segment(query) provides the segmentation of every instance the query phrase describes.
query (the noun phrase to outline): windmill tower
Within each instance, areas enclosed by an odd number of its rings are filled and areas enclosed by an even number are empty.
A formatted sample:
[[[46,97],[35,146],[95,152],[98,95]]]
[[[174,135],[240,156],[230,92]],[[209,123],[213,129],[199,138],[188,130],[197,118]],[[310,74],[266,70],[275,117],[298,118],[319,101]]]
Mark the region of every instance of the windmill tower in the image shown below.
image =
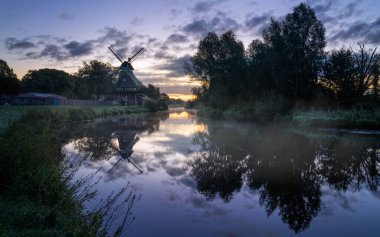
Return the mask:
[[[130,56],[126,62],[121,55],[111,46],[107,47],[116,57],[121,63],[121,65],[116,72],[119,72],[119,76],[114,91],[115,94],[126,97],[127,105],[142,105],[144,101],[144,96],[139,90],[142,85],[141,81],[137,79],[133,72],[134,69],[131,63],[132,63],[133,59],[145,49],[143,47],[135,53],[131,58]]]

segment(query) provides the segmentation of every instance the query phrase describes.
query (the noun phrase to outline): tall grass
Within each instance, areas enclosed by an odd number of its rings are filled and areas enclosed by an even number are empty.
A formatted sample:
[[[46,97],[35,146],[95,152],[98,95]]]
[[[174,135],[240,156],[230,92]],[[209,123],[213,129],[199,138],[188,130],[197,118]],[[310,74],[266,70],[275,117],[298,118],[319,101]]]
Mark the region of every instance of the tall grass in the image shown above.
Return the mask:
[[[105,215],[110,209],[111,201],[107,202],[100,208],[91,212],[84,210],[84,203],[94,195],[90,192],[82,194],[78,193],[84,183],[70,184],[70,174],[62,165],[64,158],[61,152],[61,143],[67,122],[73,120],[91,119],[95,117],[145,111],[140,108],[110,107],[73,108],[67,107],[39,108],[33,112],[30,107],[24,111],[19,108],[12,112],[18,112],[17,116],[7,116],[12,119],[19,118],[8,124],[7,128],[0,137],[0,236],[106,236],[107,232],[104,225]],[[110,200],[117,200],[111,196]]]
[[[380,129],[380,109],[371,110],[359,109],[356,108],[352,109],[324,110],[311,110],[303,111],[305,110],[293,111],[289,118],[289,120],[304,126],[330,127],[341,128],[371,129]]]

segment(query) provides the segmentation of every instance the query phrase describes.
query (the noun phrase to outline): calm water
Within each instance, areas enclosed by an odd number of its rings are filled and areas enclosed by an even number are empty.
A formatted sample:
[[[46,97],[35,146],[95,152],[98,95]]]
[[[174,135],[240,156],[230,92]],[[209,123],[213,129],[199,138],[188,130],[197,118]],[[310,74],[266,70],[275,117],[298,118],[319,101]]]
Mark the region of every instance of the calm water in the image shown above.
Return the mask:
[[[168,236],[321,236],[380,236],[380,137],[334,133],[330,131],[305,131],[284,127],[223,121],[202,120],[186,112],[179,112],[152,116],[111,119],[90,124],[72,132],[70,140],[63,147],[71,162],[78,170],[74,178],[78,180],[84,177],[90,181],[89,189],[97,191],[97,196],[87,204],[89,209],[98,207],[100,202],[113,194],[118,200],[109,213],[110,232],[116,231],[118,225],[122,225],[122,236]]]

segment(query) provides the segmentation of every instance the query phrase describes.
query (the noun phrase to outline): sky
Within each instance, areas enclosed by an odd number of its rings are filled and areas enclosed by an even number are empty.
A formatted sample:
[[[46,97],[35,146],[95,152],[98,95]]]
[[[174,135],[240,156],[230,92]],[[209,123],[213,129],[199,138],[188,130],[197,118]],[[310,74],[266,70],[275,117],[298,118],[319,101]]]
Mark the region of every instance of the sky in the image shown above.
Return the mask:
[[[111,45],[126,58],[134,54],[139,48],[144,47],[145,51],[137,57],[133,63],[135,75],[145,84],[153,84],[172,97],[188,99],[194,85],[184,71],[183,66],[196,51],[199,40],[211,31],[221,34],[229,30],[233,31],[246,48],[252,40],[261,38],[262,30],[268,25],[270,18],[281,19],[302,1],[294,0],[167,0],[50,0],[4,0],[1,4],[0,13],[0,58],[6,61],[20,79],[30,70],[37,70],[43,68],[54,68],[75,74],[83,61],[98,60],[111,63],[114,67],[121,64],[107,47]],[[357,42],[365,43],[369,49],[380,45],[380,0],[305,0],[315,11],[317,16],[326,26],[327,50],[345,47],[355,47]]]

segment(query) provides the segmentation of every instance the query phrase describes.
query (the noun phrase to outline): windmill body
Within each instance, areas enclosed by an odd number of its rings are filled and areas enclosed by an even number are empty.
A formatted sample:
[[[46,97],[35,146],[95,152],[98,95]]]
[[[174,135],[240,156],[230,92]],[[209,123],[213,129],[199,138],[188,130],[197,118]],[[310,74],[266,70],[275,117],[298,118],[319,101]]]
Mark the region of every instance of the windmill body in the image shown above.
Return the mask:
[[[114,90],[114,93],[122,97],[126,100],[126,105],[142,105],[144,101],[144,95],[140,93],[140,88],[142,84],[136,77],[133,72],[134,69],[131,63],[133,58],[134,58],[144,49],[142,48],[136,53],[132,57],[128,58],[128,61],[124,61],[122,57],[110,46],[109,49],[119,60],[122,63],[118,70],[119,74]]]

